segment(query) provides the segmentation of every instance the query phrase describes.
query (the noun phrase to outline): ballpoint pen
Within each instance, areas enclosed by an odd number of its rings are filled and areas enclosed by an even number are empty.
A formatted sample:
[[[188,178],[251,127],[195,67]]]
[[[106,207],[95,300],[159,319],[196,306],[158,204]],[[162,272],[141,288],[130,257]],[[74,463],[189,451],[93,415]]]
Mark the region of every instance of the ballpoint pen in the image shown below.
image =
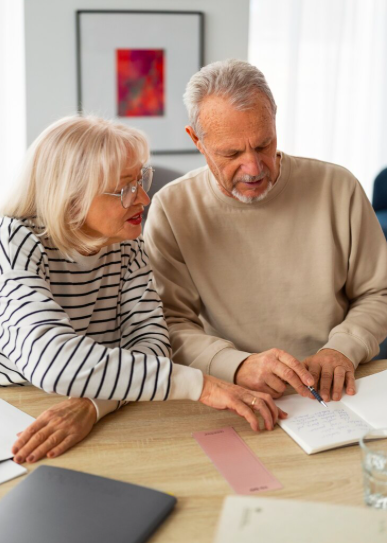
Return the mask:
[[[313,395],[318,401],[319,403],[328,408],[328,406],[323,400],[319,394],[314,388],[315,387],[305,385],[306,387]]]

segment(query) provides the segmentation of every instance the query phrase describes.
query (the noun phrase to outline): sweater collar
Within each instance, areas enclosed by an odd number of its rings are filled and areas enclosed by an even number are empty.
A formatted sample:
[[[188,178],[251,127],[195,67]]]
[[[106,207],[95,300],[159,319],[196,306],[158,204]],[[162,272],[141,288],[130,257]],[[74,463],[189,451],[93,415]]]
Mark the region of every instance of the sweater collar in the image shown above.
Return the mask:
[[[262,200],[248,204],[242,202],[226,195],[220,190],[217,180],[208,167],[208,182],[211,190],[216,198],[225,204],[229,205],[229,206],[241,209],[246,209],[259,208],[264,206],[282,192],[286,185],[289,178],[290,170],[290,157],[281,151],[277,151],[277,155],[280,156],[280,171],[277,180],[269,194]]]
[[[93,269],[98,263],[101,258],[105,255],[106,251],[106,247],[104,247],[97,253],[92,255],[86,256],[74,251],[73,258],[73,262],[78,265],[82,269]]]

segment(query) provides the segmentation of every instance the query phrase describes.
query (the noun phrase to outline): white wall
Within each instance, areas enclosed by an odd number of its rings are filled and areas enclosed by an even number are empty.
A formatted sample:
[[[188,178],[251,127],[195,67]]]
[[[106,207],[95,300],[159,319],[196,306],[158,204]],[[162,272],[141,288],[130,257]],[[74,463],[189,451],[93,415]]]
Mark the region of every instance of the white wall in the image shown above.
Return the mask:
[[[213,61],[233,57],[247,60],[248,48],[249,0],[55,0],[25,0],[26,72],[27,102],[27,140],[29,145],[47,125],[62,116],[75,113],[77,108],[76,51],[75,12],[80,9],[118,9],[200,11],[205,13],[204,59],[206,64]],[[184,172],[202,165],[204,161],[201,155],[165,155],[154,157],[153,163],[179,170]]]
[[[11,192],[18,175],[25,154],[26,142],[25,65],[24,28],[23,22],[24,18],[24,0],[0,0],[0,207],[5,203]]]

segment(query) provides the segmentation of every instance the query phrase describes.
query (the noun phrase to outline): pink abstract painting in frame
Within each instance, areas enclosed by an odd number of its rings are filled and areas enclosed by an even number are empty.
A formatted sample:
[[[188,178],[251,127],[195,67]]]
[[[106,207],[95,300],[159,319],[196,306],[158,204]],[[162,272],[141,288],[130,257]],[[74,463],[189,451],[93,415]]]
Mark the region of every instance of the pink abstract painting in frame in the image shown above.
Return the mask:
[[[116,56],[117,90],[117,113],[119,117],[163,116],[165,112],[164,79],[164,67],[165,61],[163,49],[116,49]]]

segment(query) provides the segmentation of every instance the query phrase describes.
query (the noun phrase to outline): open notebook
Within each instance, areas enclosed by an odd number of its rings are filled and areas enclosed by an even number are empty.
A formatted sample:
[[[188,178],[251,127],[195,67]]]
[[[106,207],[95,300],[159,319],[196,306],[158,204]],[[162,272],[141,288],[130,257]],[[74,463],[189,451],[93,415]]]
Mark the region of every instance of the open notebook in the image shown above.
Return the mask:
[[[276,400],[276,404],[288,413],[288,419],[279,421],[279,425],[303,448],[306,453],[311,454],[334,448],[356,443],[359,439],[370,427],[376,429],[387,427],[387,370],[376,374],[356,380],[356,386],[357,392],[355,396],[344,395],[341,401],[328,403],[328,408],[323,407],[316,401],[295,394]]]

